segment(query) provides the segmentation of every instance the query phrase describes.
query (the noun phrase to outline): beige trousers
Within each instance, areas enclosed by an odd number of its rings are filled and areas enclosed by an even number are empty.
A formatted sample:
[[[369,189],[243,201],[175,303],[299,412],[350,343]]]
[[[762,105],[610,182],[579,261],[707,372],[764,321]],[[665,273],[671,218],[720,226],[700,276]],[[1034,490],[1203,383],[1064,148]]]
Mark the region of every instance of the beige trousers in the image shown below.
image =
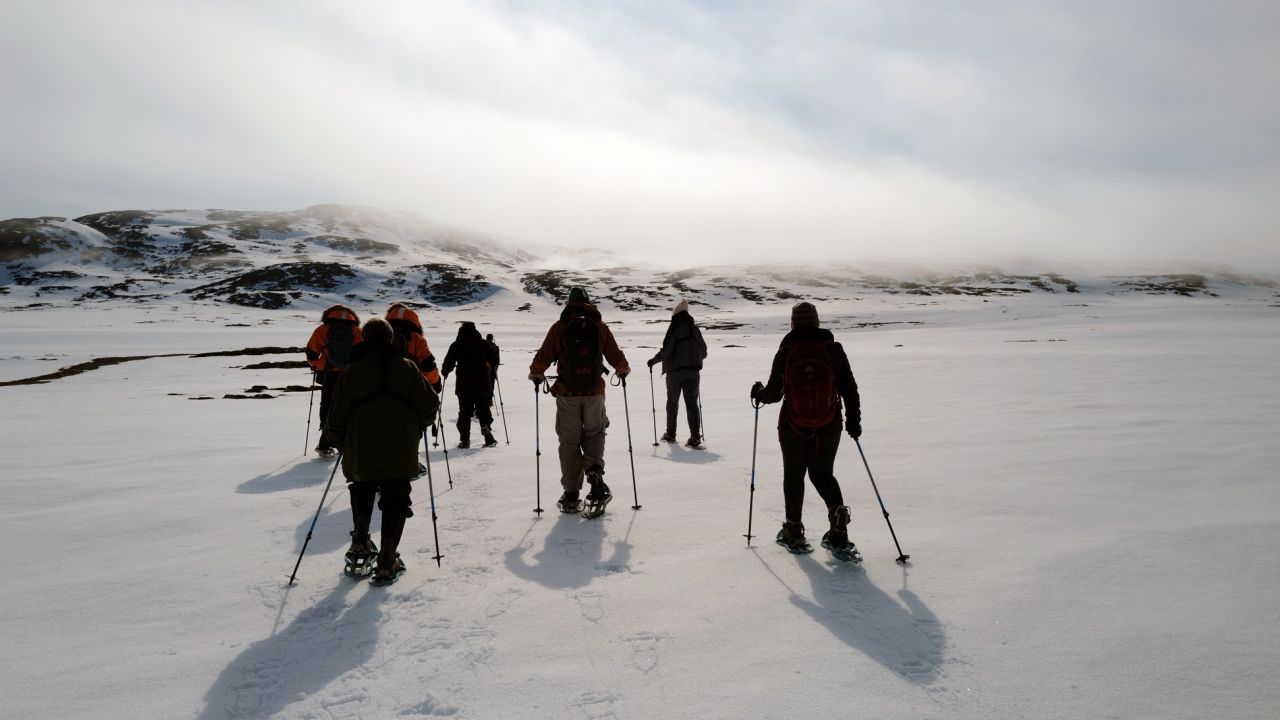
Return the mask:
[[[585,396],[557,396],[556,432],[559,442],[559,456],[561,467],[563,489],[570,491],[579,491],[584,483],[584,472],[595,464],[603,469],[606,429],[609,423],[606,413],[605,397],[601,395]]]

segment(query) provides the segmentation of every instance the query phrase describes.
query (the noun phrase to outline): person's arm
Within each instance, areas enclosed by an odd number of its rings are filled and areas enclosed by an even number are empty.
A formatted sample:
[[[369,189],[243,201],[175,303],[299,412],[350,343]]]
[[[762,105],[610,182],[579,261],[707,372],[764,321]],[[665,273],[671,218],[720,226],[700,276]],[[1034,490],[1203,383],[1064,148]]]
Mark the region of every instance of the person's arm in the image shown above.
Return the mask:
[[[781,401],[783,394],[783,375],[787,352],[785,348],[780,348],[774,358],[768,382],[756,393],[755,398],[763,404],[769,404]]]
[[[344,372],[339,374],[339,378],[334,390],[332,403],[325,421],[323,436],[330,446],[340,448],[342,447],[345,433],[345,426],[349,419],[351,401],[349,388],[352,375]]]
[[[549,330],[541,346],[532,361],[530,367],[530,377],[544,377],[549,367],[559,357],[561,340],[561,324],[557,321]]]
[[[860,418],[860,397],[858,389],[847,355],[839,343],[832,343],[831,352],[834,362],[834,370],[837,387],[845,408],[845,427],[850,436],[856,438],[861,435]]]
[[[626,376],[630,371],[629,364],[625,356],[607,325],[601,322],[600,331],[603,355],[619,376]]]
[[[327,326],[321,325],[314,330],[305,348],[305,354],[309,365],[314,372],[319,372],[322,368],[322,359],[327,338]]]

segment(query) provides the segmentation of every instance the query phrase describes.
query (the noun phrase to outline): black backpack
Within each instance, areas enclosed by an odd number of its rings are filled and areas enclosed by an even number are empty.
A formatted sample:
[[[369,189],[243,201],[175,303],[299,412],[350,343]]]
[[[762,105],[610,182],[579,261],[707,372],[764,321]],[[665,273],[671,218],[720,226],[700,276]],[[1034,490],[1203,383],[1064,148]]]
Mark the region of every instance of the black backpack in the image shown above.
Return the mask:
[[[566,320],[565,340],[564,349],[558,362],[559,378],[575,393],[588,394],[594,392],[604,371],[599,328],[598,323],[592,318],[580,314]]]
[[[346,369],[351,363],[352,352],[354,345],[354,324],[349,322],[330,322],[328,328],[325,350],[327,358],[325,367],[329,370],[337,371]]]

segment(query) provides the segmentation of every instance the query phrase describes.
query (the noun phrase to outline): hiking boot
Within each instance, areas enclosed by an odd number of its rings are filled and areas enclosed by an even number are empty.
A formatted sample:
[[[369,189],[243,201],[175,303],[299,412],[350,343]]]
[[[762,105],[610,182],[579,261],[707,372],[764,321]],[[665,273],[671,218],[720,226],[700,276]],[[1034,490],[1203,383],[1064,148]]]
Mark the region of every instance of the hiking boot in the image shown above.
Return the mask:
[[[798,522],[784,521],[783,525],[776,538],[777,543],[783,546],[790,552],[799,554],[812,552],[812,547],[805,538],[803,524]]]
[[[406,570],[406,566],[401,559],[398,552],[393,560],[386,560],[380,555],[378,556],[377,563],[370,578],[370,583],[374,585],[388,585],[395,582]]]
[[[557,502],[557,506],[562,512],[569,513],[580,512],[581,506],[578,491],[573,491],[565,490]]]
[[[357,536],[354,531],[351,532],[352,542],[346,554],[347,558],[366,557],[370,557],[374,555],[378,552],[378,548],[370,536],[366,534],[362,537]]]
[[[607,497],[611,497],[611,492],[607,485],[603,479],[603,469],[598,466],[594,466],[587,470],[587,475],[586,479],[590,486],[590,490],[587,497],[589,501],[601,499]]]
[[[699,449],[703,447],[702,439],[697,436],[691,436],[686,442],[684,446],[695,449]]]
[[[850,507],[842,505],[832,507],[829,511],[830,529],[823,537],[823,544],[838,547],[843,547],[849,544],[847,529],[851,518]]]
[[[466,449],[470,448],[470,443],[469,438],[463,438],[458,441],[457,448],[462,449]]]
[[[677,439],[674,432],[665,432],[661,437],[661,441],[669,443],[676,443]]]
[[[316,446],[315,451],[318,456],[326,458],[332,457],[336,454],[336,450],[331,446],[322,443]]]
[[[484,440],[484,447],[492,447],[497,446],[498,442],[491,432],[489,428],[486,427],[481,429]]]

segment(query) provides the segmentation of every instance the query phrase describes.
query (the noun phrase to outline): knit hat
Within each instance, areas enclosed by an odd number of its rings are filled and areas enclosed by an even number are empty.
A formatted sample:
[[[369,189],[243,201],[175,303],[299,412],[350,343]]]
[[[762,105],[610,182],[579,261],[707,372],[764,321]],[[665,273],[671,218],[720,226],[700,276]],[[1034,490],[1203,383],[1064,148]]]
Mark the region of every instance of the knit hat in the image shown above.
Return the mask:
[[[800,302],[793,307],[791,317],[791,324],[793,328],[806,327],[818,327],[820,323],[818,313],[815,306],[808,302]]]
[[[682,312],[688,312],[689,308],[688,301],[682,299],[674,308],[672,312],[673,316]]]
[[[571,288],[568,297],[568,303],[580,303],[589,304],[590,300],[584,288],[577,286]]]

